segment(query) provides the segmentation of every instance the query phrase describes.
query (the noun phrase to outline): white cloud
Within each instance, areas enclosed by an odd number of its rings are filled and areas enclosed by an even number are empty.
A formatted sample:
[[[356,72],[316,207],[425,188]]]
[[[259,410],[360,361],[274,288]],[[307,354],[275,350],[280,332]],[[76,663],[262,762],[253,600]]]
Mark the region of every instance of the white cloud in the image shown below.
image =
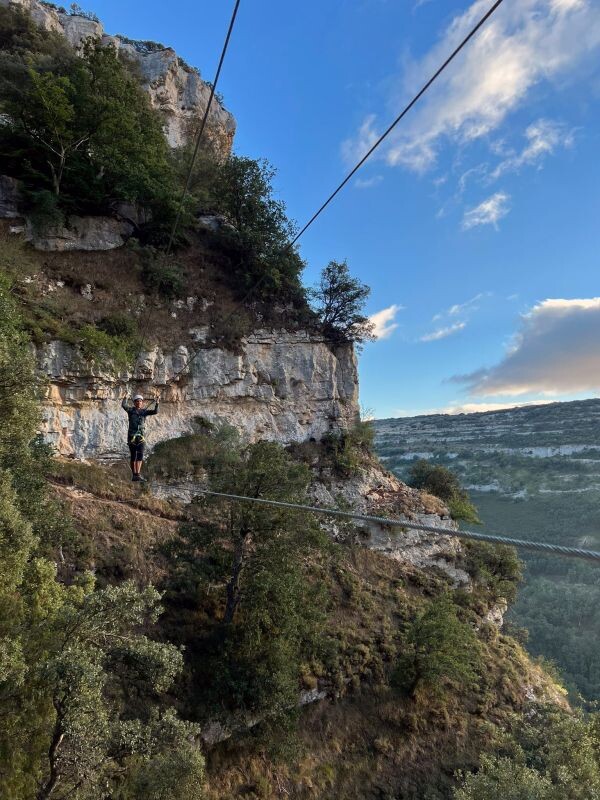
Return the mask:
[[[519,403],[511,402],[500,402],[496,403],[490,402],[480,402],[466,403],[446,406],[438,412],[453,415],[459,414],[478,413],[502,410],[527,406],[544,405],[554,401],[548,400],[536,400]]]
[[[499,220],[506,216],[510,210],[508,203],[510,196],[503,191],[499,191],[480,203],[479,205],[465,212],[463,216],[462,225],[463,230],[467,230],[477,226],[491,224],[497,229]]]
[[[574,131],[568,129],[561,123],[545,119],[539,119],[525,130],[525,136],[527,143],[521,152],[517,154],[512,154],[497,165],[490,175],[490,179],[496,179],[505,172],[518,170],[524,165],[535,165],[539,167],[546,156],[553,154],[558,148],[571,148],[574,142]]]
[[[463,303],[454,304],[442,312],[438,313],[433,316],[432,321],[438,321],[446,317],[453,317],[467,315],[479,309],[479,301],[486,297],[491,296],[492,292],[481,292]]]
[[[400,305],[394,304],[370,316],[369,319],[374,326],[373,333],[377,340],[389,338],[398,325],[395,321],[397,315],[404,307]]]
[[[600,17],[596,0],[520,0],[503,4],[432,87],[411,114],[392,135],[384,154],[388,164],[405,166],[416,171],[423,171],[433,166],[442,142],[449,139],[462,144],[488,134],[497,128],[509,114],[522,104],[533,87],[541,82],[559,79],[594,54],[600,46]],[[455,17],[436,44],[423,59],[413,64],[397,82],[391,104],[396,112],[423,82],[431,75],[489,7],[489,0],[475,0],[465,12]],[[374,142],[380,127],[374,114],[364,120],[356,136],[344,143],[344,152],[349,157],[364,153]]]
[[[489,402],[458,403],[440,407],[417,409],[398,409],[394,412],[395,416],[404,417],[444,414],[452,415],[472,413],[481,413],[530,406],[543,405],[555,402],[551,400],[535,400],[524,402]]]
[[[436,341],[445,338],[454,334],[465,328],[467,323],[465,322],[460,322],[441,328],[439,328],[432,332],[421,337],[419,341],[426,342]]]
[[[363,178],[357,178],[354,184],[355,188],[362,189],[366,189],[371,188],[377,185],[383,181],[383,175],[376,175],[369,178],[361,179]]]
[[[600,297],[585,299],[549,299],[542,301],[521,317],[521,327],[504,358],[495,366],[477,371],[469,375],[454,377],[453,381],[465,384],[471,395],[480,397],[517,396],[529,393],[539,393],[550,396],[600,390]]]

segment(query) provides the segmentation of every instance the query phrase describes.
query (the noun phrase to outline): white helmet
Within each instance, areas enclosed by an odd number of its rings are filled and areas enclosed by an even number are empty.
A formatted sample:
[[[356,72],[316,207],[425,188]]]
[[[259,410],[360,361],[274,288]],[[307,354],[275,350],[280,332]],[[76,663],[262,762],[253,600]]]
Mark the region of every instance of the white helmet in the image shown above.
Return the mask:
[[[143,395],[139,394],[136,394],[133,399],[135,401],[133,402],[140,400],[144,400]]]

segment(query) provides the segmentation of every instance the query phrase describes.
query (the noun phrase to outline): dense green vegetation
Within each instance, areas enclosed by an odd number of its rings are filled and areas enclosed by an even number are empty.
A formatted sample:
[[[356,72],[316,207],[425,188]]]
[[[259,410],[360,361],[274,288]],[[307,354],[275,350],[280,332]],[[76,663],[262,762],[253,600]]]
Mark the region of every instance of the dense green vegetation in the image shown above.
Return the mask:
[[[454,794],[454,800],[489,800],[496,797],[505,800],[592,800],[600,795],[600,731],[597,717],[587,718],[581,714],[565,715],[547,708],[540,708],[528,721],[515,723],[505,742],[500,745],[498,756],[483,756],[480,770],[476,774],[464,775],[462,785]]]
[[[26,209],[39,226],[61,221],[67,213],[106,213],[115,201],[144,204],[161,224],[172,218],[176,188],[167,146],[158,117],[136,79],[114,49],[92,41],[85,44],[82,55],[77,55],[60,35],[40,31],[26,14],[18,10],[2,8],[0,12],[0,33],[2,48],[0,91],[0,109],[6,116],[0,131],[1,171],[22,181],[26,198]]]

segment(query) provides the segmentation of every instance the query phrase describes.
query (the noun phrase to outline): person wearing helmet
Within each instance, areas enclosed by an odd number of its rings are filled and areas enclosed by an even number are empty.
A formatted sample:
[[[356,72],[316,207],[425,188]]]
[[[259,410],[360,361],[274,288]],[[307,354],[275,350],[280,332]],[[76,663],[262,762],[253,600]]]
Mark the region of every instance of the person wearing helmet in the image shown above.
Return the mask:
[[[141,482],[145,482],[141,475],[141,471],[143,462],[145,439],[145,417],[158,414],[159,402],[157,397],[154,398],[154,409],[143,408],[143,396],[137,393],[133,399],[133,405],[130,404],[128,395],[122,400],[122,407],[128,415],[129,420],[128,429],[128,444],[130,452],[130,463],[132,474],[132,481]]]

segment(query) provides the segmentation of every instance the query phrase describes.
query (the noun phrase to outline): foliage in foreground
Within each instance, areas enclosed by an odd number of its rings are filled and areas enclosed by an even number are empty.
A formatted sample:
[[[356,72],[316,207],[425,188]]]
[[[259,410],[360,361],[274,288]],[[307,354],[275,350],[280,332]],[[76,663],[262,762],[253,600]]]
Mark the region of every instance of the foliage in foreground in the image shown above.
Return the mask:
[[[569,714],[557,709],[540,707],[526,720],[515,720],[514,728],[501,753],[494,756],[484,756],[476,773],[463,775],[461,786],[454,791],[454,800],[488,800],[501,797],[505,800],[594,800],[600,796],[600,720],[598,715]]]
[[[96,590],[91,574],[74,575],[70,586],[57,581],[56,565],[44,555],[62,544],[69,527],[45,497],[43,473],[45,450],[36,443],[35,432],[38,425],[37,385],[32,357],[5,276],[0,279],[0,415],[3,420],[0,436],[0,740],[0,795],[7,800],[96,799],[101,791],[130,800],[166,797],[187,800],[198,797],[203,777],[203,759],[193,739],[198,735],[197,726],[179,720],[164,698],[182,667],[182,654],[174,645],[160,643],[147,636],[160,613],[159,594],[151,587],[140,590],[131,583]]]

